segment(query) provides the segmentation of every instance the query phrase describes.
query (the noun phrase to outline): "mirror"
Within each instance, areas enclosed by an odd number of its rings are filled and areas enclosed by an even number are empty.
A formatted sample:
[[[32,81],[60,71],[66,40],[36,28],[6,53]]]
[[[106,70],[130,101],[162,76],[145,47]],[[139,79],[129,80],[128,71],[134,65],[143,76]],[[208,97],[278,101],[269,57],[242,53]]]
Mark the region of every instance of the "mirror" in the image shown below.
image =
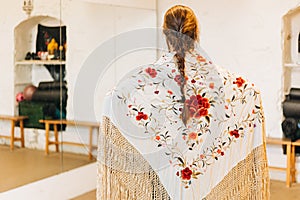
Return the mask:
[[[9,40],[5,43],[9,49],[1,55],[3,66],[10,66],[0,71],[9,78],[2,80],[3,85],[11,85],[7,88],[0,87],[1,94],[8,97],[1,100],[0,110],[4,117],[24,116],[28,117],[22,123],[18,121],[12,126],[10,120],[4,119],[0,120],[1,135],[6,136],[0,138],[0,161],[5,169],[0,176],[0,192],[9,195],[16,191],[20,194],[28,192],[32,182],[44,183],[50,178],[59,174],[63,175],[74,170],[84,170],[89,171],[81,176],[80,184],[85,186],[76,191],[77,195],[96,187],[84,183],[95,179],[96,173],[94,166],[95,162],[98,128],[102,109],[101,105],[106,92],[113,86],[122,75],[137,65],[151,63],[156,57],[156,50],[130,49],[116,59],[116,52],[121,51],[125,44],[120,45],[115,36],[120,35],[125,32],[146,27],[156,27],[156,19],[155,2],[139,1],[132,1],[128,3],[96,1],[88,0],[64,1],[60,0],[50,1],[30,1],[26,0],[18,6],[11,2],[7,2],[6,9],[1,8],[1,15],[4,19],[10,16],[16,16],[8,20],[2,35]],[[110,50],[113,61],[104,67],[99,60],[91,60],[92,53],[102,48],[105,41],[110,41],[113,46]],[[14,133],[17,138],[21,137],[21,127],[24,127],[24,148],[18,139],[13,143],[14,149],[11,149],[11,128],[14,127]],[[101,76],[91,79],[94,73],[89,65],[91,61],[96,63],[95,72],[106,71]],[[83,92],[89,89],[91,82],[95,91],[91,91],[89,98],[81,102],[74,98],[81,99],[85,97]],[[33,7],[31,14],[22,11],[22,7],[30,3]],[[88,78],[80,81],[85,69],[89,71]],[[79,184],[75,181],[69,181],[67,185],[75,187]],[[22,186],[27,185],[27,192]],[[76,171],[74,177],[81,173]],[[61,195],[68,191],[60,191]],[[47,183],[47,188],[52,184]],[[57,187],[61,187],[61,183]]]

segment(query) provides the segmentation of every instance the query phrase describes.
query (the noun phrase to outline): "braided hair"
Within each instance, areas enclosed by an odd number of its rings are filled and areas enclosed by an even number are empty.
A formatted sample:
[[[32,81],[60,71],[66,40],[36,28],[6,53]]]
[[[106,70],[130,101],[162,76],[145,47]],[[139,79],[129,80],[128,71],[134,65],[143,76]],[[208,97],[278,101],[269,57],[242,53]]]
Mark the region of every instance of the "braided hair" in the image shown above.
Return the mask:
[[[164,18],[163,31],[166,37],[166,40],[169,50],[176,52],[175,56],[176,58],[178,69],[180,73],[181,77],[181,81],[180,88],[182,95],[182,102],[185,102],[184,87],[186,81],[185,76],[185,57],[186,53],[194,49],[195,42],[199,41],[199,33],[198,22],[196,17],[193,11],[189,8],[185,6],[181,5],[177,5],[170,8],[165,14]],[[186,110],[187,109],[183,108],[182,117],[185,124],[187,119],[186,114]]]

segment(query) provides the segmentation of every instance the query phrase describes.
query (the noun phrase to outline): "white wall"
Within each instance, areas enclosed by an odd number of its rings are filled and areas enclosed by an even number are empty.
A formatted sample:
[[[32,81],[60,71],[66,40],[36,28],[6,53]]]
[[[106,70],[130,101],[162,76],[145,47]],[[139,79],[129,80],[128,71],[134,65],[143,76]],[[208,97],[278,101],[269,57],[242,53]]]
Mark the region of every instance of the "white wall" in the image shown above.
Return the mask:
[[[66,79],[68,83],[68,94],[67,117],[69,119],[89,120],[88,116],[80,113],[74,114],[73,96],[76,91],[76,86],[77,80],[81,72],[83,65],[93,51],[105,42],[126,31],[134,30],[139,28],[152,27],[156,27],[156,5],[155,1],[144,1],[129,0],[125,1],[67,0],[54,0],[50,1],[44,0],[34,1],[34,8],[31,16],[48,16],[62,20],[63,24],[67,26],[67,50]],[[0,51],[0,70],[1,74],[0,83],[0,114],[13,114],[15,105],[14,84],[14,28],[28,18],[22,9],[23,4],[21,0],[17,5],[15,1],[8,1],[5,5],[0,8],[1,27],[0,32],[1,37],[0,41],[3,47]],[[132,67],[143,63],[148,63],[155,59],[156,52],[147,52],[139,51],[126,56],[119,61],[112,64],[111,72],[102,85],[98,85],[101,91],[92,91],[91,98],[86,98],[86,102],[91,101],[80,107],[90,107],[95,111],[91,114],[99,116],[101,112],[101,102],[107,90],[115,84],[117,75],[116,68],[119,67],[118,71],[123,73],[131,69],[125,63],[131,63]],[[31,148],[44,149],[45,145],[45,138],[43,130],[25,129],[25,146]],[[79,141],[88,141],[88,130],[80,132],[72,127],[68,127],[67,131],[72,134],[64,134],[64,140]],[[41,79],[51,79],[47,71],[40,66],[34,66],[33,81],[35,83]],[[10,124],[7,122],[0,121],[0,130],[1,134],[10,135]],[[67,146],[63,149],[83,153],[87,153],[86,149],[78,149]],[[92,80],[88,78],[78,85],[85,85],[87,89]],[[100,71],[104,67],[99,62],[101,56],[96,61]],[[9,140],[4,139],[0,139],[0,143],[9,144]],[[32,46],[31,52],[35,52],[35,45]],[[91,76],[95,74],[94,71],[90,71]],[[90,119],[96,120],[95,116]],[[27,52],[23,52],[25,57]],[[105,84],[106,88],[101,87]],[[119,43],[114,41],[116,45]],[[17,136],[19,132],[17,129]]]
[[[294,9],[300,2],[299,0],[274,1],[270,0],[212,0],[208,1],[188,0],[160,0],[158,3],[158,24],[162,24],[163,15],[167,9],[173,5],[178,4],[186,5],[192,8],[198,16],[201,32],[200,36],[201,44],[210,56],[217,64],[246,77],[253,82],[260,88],[262,95],[265,114],[267,135],[274,137],[282,137],[281,127],[282,115],[281,105],[283,88],[282,77],[282,25],[282,18],[290,9]],[[279,165],[285,166],[285,156],[282,155],[281,147],[272,146],[268,148],[268,154],[271,165],[279,161]],[[285,177],[281,175],[272,176],[276,178],[284,179]]]

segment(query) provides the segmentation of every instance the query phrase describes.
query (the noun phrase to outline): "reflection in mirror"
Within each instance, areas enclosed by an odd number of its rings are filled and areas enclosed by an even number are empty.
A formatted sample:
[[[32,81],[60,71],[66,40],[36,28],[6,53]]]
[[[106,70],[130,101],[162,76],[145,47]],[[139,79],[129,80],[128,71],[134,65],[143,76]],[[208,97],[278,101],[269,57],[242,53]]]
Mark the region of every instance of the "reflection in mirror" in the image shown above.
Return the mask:
[[[98,131],[99,123],[77,123],[72,120],[67,120],[68,81],[66,77],[67,71],[67,60],[66,56],[68,27],[63,22],[61,15],[61,1],[54,1],[50,3],[45,1],[35,2],[31,0],[24,0],[23,9],[28,16],[27,18],[22,15],[14,15],[12,26],[4,27],[10,31],[3,32],[12,38],[13,44],[6,44],[15,50],[9,52],[14,56],[12,60],[4,56],[0,59],[8,64],[10,70],[2,71],[7,78],[12,71],[13,77],[6,79],[6,85],[13,85],[9,91],[5,91],[7,97],[2,105],[8,108],[6,112],[2,107],[0,114],[1,125],[0,150],[1,173],[0,178],[0,192],[4,192],[17,187],[85,165],[94,161],[92,154],[92,140],[84,140],[78,136],[78,132],[92,138]],[[15,5],[9,2],[7,6],[10,12],[22,12],[14,9]],[[12,15],[4,11],[1,18],[5,18]]]
[[[8,66],[0,72],[7,75],[7,80],[1,80],[0,90],[7,98],[0,98],[0,113],[5,119],[0,118],[1,135],[6,136],[0,138],[0,162],[4,169],[0,175],[0,199],[6,195],[21,194],[29,194],[29,187],[36,191],[36,196],[46,198],[40,192],[51,194],[52,199],[58,199],[68,192],[75,196],[95,188],[95,162],[97,138],[99,126],[98,120],[101,116],[101,103],[108,88],[114,85],[120,77],[134,66],[148,63],[154,60],[156,56],[156,51],[143,50],[127,53],[120,58],[112,62],[105,80],[98,77],[94,80],[94,90],[83,105],[76,105],[76,93],[80,98],[85,97],[83,93],[79,94],[81,85],[85,90],[89,89],[90,78],[77,82],[92,52],[108,40],[113,41],[112,56],[116,55],[116,51],[122,48],[114,38],[118,34],[140,28],[156,26],[156,19],[155,2],[133,0],[128,4],[116,1],[93,1],[86,0],[66,1],[58,0],[48,1],[44,0],[36,1],[27,0],[17,7],[13,2],[8,2],[5,9],[1,8],[0,17],[7,20],[3,27],[1,35],[9,40],[4,44],[9,49],[1,54],[1,66]],[[89,68],[92,76],[99,69],[107,68],[97,59],[97,67],[94,72]],[[72,172],[72,177],[64,178],[58,182],[50,181],[49,177],[56,180]],[[57,195],[51,190],[37,189],[43,185],[47,188],[56,187]],[[33,7],[31,13],[26,9],[22,8],[30,3]],[[22,131],[24,129],[24,147],[21,141]],[[14,142],[10,139],[12,134],[11,129],[16,137]],[[89,107],[92,111],[88,116],[85,112]],[[83,109],[79,111],[74,109],[79,106]],[[68,189],[60,186],[68,184]],[[19,116],[25,116],[22,122]],[[3,88],[4,84],[10,87]],[[14,149],[10,148],[12,142]]]

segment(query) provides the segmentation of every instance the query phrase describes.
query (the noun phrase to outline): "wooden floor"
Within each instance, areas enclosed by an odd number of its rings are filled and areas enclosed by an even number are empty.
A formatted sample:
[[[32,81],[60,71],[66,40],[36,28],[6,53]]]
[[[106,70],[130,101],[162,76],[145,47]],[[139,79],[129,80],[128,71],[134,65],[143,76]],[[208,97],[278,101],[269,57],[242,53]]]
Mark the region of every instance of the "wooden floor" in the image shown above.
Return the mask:
[[[44,151],[22,148],[17,148],[16,147],[14,151],[10,151],[9,146],[4,145],[0,145],[0,193],[26,184],[48,177],[85,165],[92,162],[89,160],[87,155],[83,155],[67,153],[60,153],[52,152],[46,156]]]
[[[0,192],[6,191],[28,183],[42,179],[59,173],[65,171],[91,163],[86,155],[82,155],[66,153],[61,154],[52,152],[47,157],[43,151],[20,148],[16,148],[13,152],[10,151],[8,146],[0,145]],[[291,188],[285,187],[285,182],[272,180],[271,183],[271,200],[293,200],[300,199],[300,184],[293,184]],[[96,200],[96,191],[94,190],[72,199],[73,200]]]

